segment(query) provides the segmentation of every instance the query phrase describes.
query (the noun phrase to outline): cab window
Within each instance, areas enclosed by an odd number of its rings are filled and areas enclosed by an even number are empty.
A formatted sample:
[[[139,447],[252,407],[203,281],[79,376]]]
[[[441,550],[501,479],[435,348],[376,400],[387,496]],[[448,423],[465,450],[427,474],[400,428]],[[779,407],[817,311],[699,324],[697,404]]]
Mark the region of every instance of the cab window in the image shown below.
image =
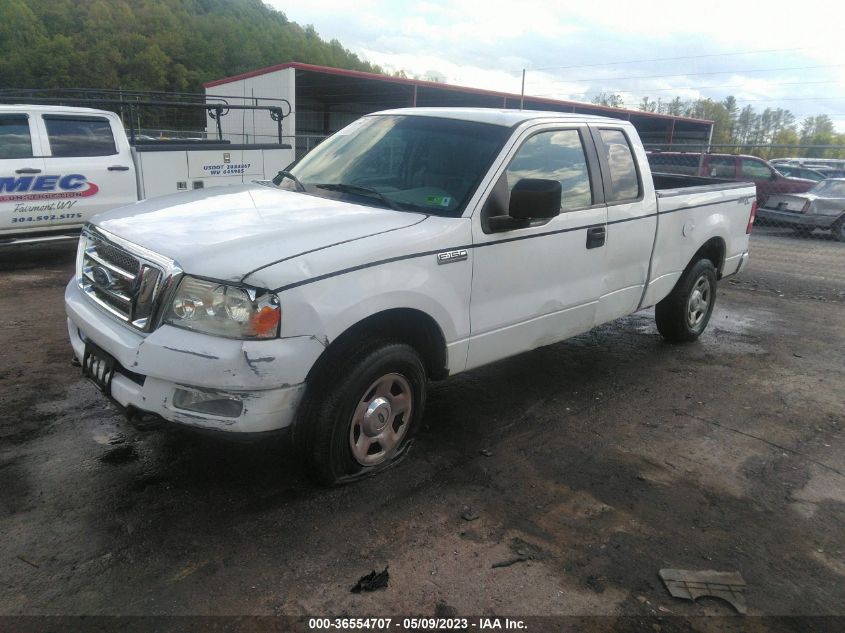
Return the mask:
[[[34,156],[27,115],[11,114],[13,115],[0,115],[0,159],[32,158]]]
[[[605,185],[606,200],[609,204],[637,199],[640,195],[640,185],[633,153],[626,136],[621,130],[601,129],[600,134],[604,148],[605,155],[610,175],[610,183]]]
[[[109,121],[104,118],[61,116],[45,115],[44,119],[51,150],[52,157],[79,157],[106,156],[118,154]]]
[[[561,211],[567,211],[591,206],[593,200],[588,167],[580,133],[577,129],[542,132],[530,137],[520,148],[509,165],[506,172],[508,192],[512,191],[518,181],[527,178],[547,179],[559,181],[561,185]]]

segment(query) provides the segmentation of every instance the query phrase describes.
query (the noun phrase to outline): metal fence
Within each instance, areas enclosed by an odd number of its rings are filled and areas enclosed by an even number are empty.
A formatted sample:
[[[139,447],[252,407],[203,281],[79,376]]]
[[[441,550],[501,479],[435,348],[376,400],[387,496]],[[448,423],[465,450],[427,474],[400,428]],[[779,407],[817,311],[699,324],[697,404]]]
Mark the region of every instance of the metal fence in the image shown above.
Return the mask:
[[[648,155],[652,171],[727,180],[754,182],[757,188],[758,211],[751,239],[752,263],[745,276],[749,278],[761,275],[798,283],[804,293],[810,295],[832,289],[840,296],[845,296],[845,160],[817,156],[829,150],[816,146],[727,146],[706,148],[650,146]],[[779,155],[770,162],[761,157]]]

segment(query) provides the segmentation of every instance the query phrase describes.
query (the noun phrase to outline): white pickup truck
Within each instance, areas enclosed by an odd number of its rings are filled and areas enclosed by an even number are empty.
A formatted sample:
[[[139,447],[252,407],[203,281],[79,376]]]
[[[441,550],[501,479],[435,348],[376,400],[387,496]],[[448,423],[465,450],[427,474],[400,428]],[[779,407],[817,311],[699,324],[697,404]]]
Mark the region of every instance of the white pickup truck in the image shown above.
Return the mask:
[[[543,112],[424,108],[387,111],[365,116],[328,139],[276,179],[276,187],[257,184],[193,192],[135,204],[94,218],[82,232],[76,274],[65,290],[69,336],[84,373],[123,408],[153,413],[176,423],[229,432],[263,432],[292,427],[294,444],[319,479],[332,484],[378,472],[405,454],[423,415],[428,380],[442,378],[582,333],[597,325],[655,305],[658,331],[672,341],[693,341],[705,328],[714,306],[717,279],[737,273],[746,262],[757,194],[750,183],[725,183],[656,190],[644,150],[632,125],[615,119]],[[702,179],[655,176],[663,187]]]
[[[58,239],[79,230],[88,219],[98,213],[144,199],[184,190],[251,181],[273,175],[294,160],[294,151],[287,145],[244,145],[198,142],[154,142],[130,146],[120,118],[112,112],[87,108],[28,105],[0,105],[0,244],[17,244]]]

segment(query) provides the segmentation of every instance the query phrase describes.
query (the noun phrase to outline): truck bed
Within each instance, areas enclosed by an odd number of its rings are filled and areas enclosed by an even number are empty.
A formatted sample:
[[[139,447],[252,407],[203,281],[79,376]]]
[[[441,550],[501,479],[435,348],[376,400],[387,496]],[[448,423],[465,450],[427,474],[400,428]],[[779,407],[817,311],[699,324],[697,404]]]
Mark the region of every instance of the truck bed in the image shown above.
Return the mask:
[[[697,176],[660,172],[652,172],[653,181],[655,189],[659,192],[667,192],[692,189],[716,185],[723,187],[728,185],[745,186],[753,183],[746,183],[738,182],[728,179]],[[675,195],[670,193],[667,195]]]
[[[751,182],[744,183],[704,177],[657,173],[653,175],[657,205],[658,222],[649,277],[649,284],[641,307],[653,305],[669,293],[698,249],[703,248],[714,249],[722,263],[717,272],[719,277],[735,273],[739,266],[743,252],[747,249],[747,232],[751,203],[756,197],[756,186]]]

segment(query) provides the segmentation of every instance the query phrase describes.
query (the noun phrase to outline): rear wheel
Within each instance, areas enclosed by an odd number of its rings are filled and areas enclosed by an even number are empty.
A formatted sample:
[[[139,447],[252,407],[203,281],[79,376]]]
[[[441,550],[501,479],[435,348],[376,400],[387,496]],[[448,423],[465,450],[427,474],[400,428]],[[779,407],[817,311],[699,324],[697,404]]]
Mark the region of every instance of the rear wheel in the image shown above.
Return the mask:
[[[294,439],[310,474],[323,484],[332,485],[349,482],[377,473],[400,460],[408,451],[421,418],[425,402],[427,381],[424,366],[418,354],[412,347],[399,342],[371,341],[333,357],[309,386],[301,417],[294,431]]]
[[[663,337],[674,342],[688,342],[697,339],[707,326],[715,304],[717,279],[715,268],[710,260],[702,259],[689,266],[683,274],[670,294],[655,306],[656,327]]]

